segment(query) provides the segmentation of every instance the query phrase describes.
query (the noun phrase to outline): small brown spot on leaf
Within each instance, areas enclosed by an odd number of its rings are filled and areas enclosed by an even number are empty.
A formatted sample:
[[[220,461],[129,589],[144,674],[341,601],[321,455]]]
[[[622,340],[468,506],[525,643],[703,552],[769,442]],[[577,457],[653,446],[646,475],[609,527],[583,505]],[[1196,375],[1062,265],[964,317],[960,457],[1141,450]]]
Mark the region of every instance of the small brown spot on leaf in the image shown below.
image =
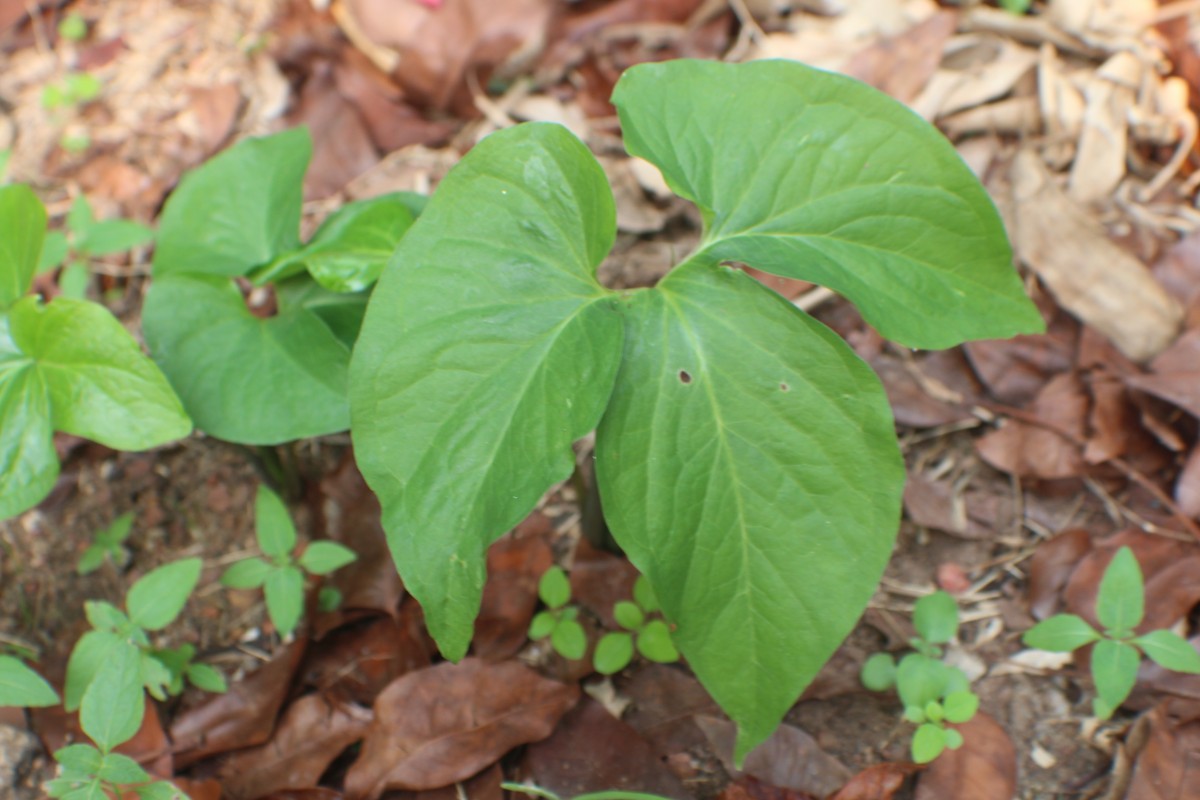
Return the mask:
[[[686,384],[690,384],[692,380],[690,373],[685,370],[679,370],[679,379],[681,383]]]
[[[786,383],[780,383],[779,387],[781,391],[786,392],[790,391],[790,386]]]

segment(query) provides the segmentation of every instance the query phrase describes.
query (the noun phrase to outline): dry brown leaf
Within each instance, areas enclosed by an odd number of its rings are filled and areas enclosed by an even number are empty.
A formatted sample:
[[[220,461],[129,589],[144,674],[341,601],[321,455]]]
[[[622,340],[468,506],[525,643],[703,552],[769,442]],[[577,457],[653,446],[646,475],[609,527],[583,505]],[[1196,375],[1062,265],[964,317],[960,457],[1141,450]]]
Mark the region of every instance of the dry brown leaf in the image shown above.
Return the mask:
[[[1194,446],[1176,481],[1174,489],[1174,498],[1182,512],[1194,518],[1200,517],[1200,444]]]
[[[553,554],[546,537],[553,531],[549,519],[535,511],[512,535],[500,539],[489,548],[487,555],[487,577],[472,643],[473,654],[493,662],[513,656],[527,641],[527,630],[538,602],[537,589],[541,575],[553,565]]]
[[[375,800],[387,789],[421,790],[442,787],[467,778],[497,760],[513,747],[546,738],[579,697],[578,687],[547,680],[516,661],[490,664],[470,657],[457,664],[446,662],[402,676],[381,693],[375,704],[375,718],[360,754],[346,776],[345,791],[349,800]]]
[[[756,747],[746,756],[741,770],[734,768],[733,751],[737,731],[734,722],[704,715],[695,717],[696,724],[708,739],[712,749],[732,777],[746,775],[772,786],[823,797],[837,790],[849,781],[853,773],[837,759],[823,751],[814,739],[799,727],[781,723],[766,741]]]
[[[1200,722],[1191,722],[1181,725],[1174,724],[1161,706],[1150,712],[1148,739],[1138,756],[1129,788],[1125,796],[1127,800],[1200,800],[1200,737]]]
[[[983,34],[967,34],[953,37],[946,45],[942,64],[929,81],[923,92],[913,101],[912,106],[917,113],[930,120],[947,116],[991,102],[1009,94],[1018,83],[1033,71],[1038,59],[1036,51],[1005,38]]]
[[[717,800],[817,800],[816,796],[806,792],[774,786],[744,774],[739,776],[727,785],[717,797]]]
[[[301,91],[298,104],[286,118],[289,125],[307,125],[313,140],[313,156],[304,180],[304,196],[306,200],[324,198],[339,191],[354,178],[364,173],[379,161],[379,153],[357,109],[337,91],[332,63],[318,61]]]
[[[1090,77],[1084,87],[1085,107],[1077,149],[1068,181],[1068,195],[1080,203],[1095,203],[1109,198],[1125,175],[1128,144],[1128,120],[1135,103],[1135,94],[1145,68],[1133,53],[1121,52],[1113,56]]]
[[[977,539],[989,537],[1011,517],[1011,502],[1004,503],[1008,508],[1002,507],[1001,499],[989,493],[958,489],[948,480],[930,480],[919,474],[910,472],[904,491],[904,505],[906,513],[913,523],[964,538]]]
[[[1076,320],[1053,307],[1052,301],[1044,299],[1038,304],[1048,325],[1046,334],[1016,336],[1005,340],[985,340],[966,343],[963,348],[972,367],[987,390],[999,402],[1014,406],[1023,407],[1032,400],[1052,376],[1070,370],[1075,363],[1080,327]]]
[[[654,745],[662,758],[693,748],[708,748],[707,739],[694,722],[695,715],[700,714],[712,716],[720,714],[719,708],[697,680],[685,671],[667,665],[647,664],[636,671],[624,691],[632,702],[623,719]]]
[[[333,706],[320,694],[311,694],[294,701],[283,714],[270,741],[262,745],[238,751],[224,760],[218,771],[218,777],[228,795],[236,800],[251,800],[285,789],[302,789],[313,788],[330,763],[353,743],[363,738],[370,724],[371,713],[368,709],[351,705]]]
[[[583,538],[576,548],[570,574],[572,598],[602,621],[607,628],[615,629],[619,627],[613,615],[613,607],[617,602],[631,599],[638,572],[627,559],[597,549]]]
[[[310,648],[301,672],[303,682],[324,693],[337,690],[339,698],[345,697],[369,706],[384,688],[399,676],[430,665],[434,646],[424,628],[420,608],[414,603],[408,603],[402,608],[399,620],[388,616],[340,626]]]
[[[1005,420],[1000,428],[977,440],[976,449],[983,459],[995,468],[1017,476],[1045,479],[1062,479],[1080,476],[1086,470],[1079,447],[1055,431],[1061,431],[1073,437],[1074,441],[1084,441],[1088,399],[1079,376],[1073,373],[1056,376],[1047,382],[1030,407],[1031,416],[1043,422],[1044,426],[1013,419]]]
[[[1027,595],[1029,599],[1031,612],[1036,619],[1044,619],[1056,613],[1061,607],[1061,594],[1081,560],[1092,548],[1091,538],[1086,529],[1073,528],[1064,531],[1053,538],[1042,543],[1033,554],[1029,566]]]
[[[856,775],[836,793],[827,800],[892,800],[909,776],[921,770],[919,765],[908,763],[884,763],[871,766]]]
[[[965,741],[959,749],[945,751],[921,774],[916,791],[916,800],[967,800],[1013,800],[1017,787],[1017,756],[1014,744],[1003,728],[989,715],[979,711],[971,721],[956,726]]]
[[[943,49],[947,40],[954,33],[958,17],[954,11],[939,11],[902,34],[882,38],[852,56],[842,69],[845,74],[863,81],[885,92],[901,102],[909,103],[919,95],[941,62]]]
[[[233,683],[226,693],[217,695],[177,716],[170,727],[170,734],[175,746],[175,759],[178,767],[184,767],[208,756],[239,748],[261,744],[269,739],[275,726],[276,718],[306,648],[307,640],[302,638],[287,647],[261,668],[244,679]]]
[[[610,714],[596,701],[585,697],[577,706],[565,715],[551,737],[528,746],[522,765],[522,773],[535,784],[562,797],[574,797],[589,792],[621,790],[647,792],[678,800],[692,800],[692,795],[663,763],[654,748],[631,727]]]
[[[1166,348],[1174,339],[1183,318],[1182,310],[1137,260],[1109,240],[1097,222],[1055,185],[1052,177],[1034,151],[1022,150],[1016,157],[1013,168],[1014,207],[1009,229],[1018,256],[1039,276],[1062,307],[1109,338],[1123,354],[1137,362],[1149,360]]]
[[[338,92],[354,105],[361,116],[374,143],[381,152],[387,153],[412,145],[435,145],[448,139],[455,126],[453,122],[431,121],[424,118],[408,103],[397,86],[356,50],[350,48],[334,67],[334,79]]]

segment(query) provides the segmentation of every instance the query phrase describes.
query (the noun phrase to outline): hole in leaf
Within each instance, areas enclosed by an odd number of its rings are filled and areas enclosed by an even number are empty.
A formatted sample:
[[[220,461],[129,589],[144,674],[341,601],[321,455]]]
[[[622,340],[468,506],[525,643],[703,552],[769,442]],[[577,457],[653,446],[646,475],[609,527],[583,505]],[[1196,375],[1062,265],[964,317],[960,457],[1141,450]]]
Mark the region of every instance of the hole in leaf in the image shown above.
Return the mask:
[[[247,307],[251,314],[260,319],[265,319],[275,316],[278,312],[277,302],[274,287],[270,285],[256,287],[244,278],[238,276],[235,280],[242,294]]]
[[[786,383],[780,383],[779,387],[781,391],[786,392],[790,391],[790,386]]]
[[[690,384],[692,380],[692,376],[685,370],[679,370],[679,379],[681,383],[686,384]]]

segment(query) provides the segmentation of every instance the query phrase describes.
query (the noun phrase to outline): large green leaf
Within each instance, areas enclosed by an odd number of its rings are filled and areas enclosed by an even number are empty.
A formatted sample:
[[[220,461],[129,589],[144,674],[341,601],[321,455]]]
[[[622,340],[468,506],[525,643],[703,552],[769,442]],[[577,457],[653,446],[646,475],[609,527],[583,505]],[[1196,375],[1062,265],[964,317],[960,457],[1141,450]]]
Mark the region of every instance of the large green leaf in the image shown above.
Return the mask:
[[[25,369],[36,369],[50,397],[54,428],[88,438],[117,449],[142,450],[188,435],[192,424],[160,370],[142,352],[136,341],[106,309],[94,303],[60,298],[44,306],[37,297],[26,297],[13,306],[9,314],[11,338],[16,347],[30,359]]]
[[[351,369],[351,398],[355,452],[362,472],[381,500],[391,550],[406,587],[422,603],[430,630],[447,658],[460,659],[468,647],[485,577],[484,553],[487,545],[522,519],[551,484],[570,475],[574,462],[570,444],[595,426],[608,398],[621,354],[622,328],[616,298],[596,283],[595,268],[611,247],[615,231],[614,201],[602,171],[582,143],[558,125],[534,124],[499,132],[485,139],[453,169],[403,240],[373,294]]]
[[[301,213],[303,178],[313,150],[307,129],[297,128],[266,137],[244,140],[185,175],[166,203],[160,222],[154,262],[155,277],[177,272],[230,276],[245,275],[249,270],[299,246],[299,224]]]
[[[80,726],[102,751],[106,752],[131,738],[141,726],[145,709],[141,672],[141,652],[134,646],[115,647],[109,655],[109,659],[102,664],[84,693],[80,707]]]
[[[676,192],[700,205],[708,226],[699,249],[709,260],[737,260],[762,270],[826,285],[848,297],[883,335],[912,347],[943,348],[968,340],[1042,331],[1042,319],[1021,289],[1001,221],[982,187],[942,135],[904,106],[860,82],[788,61],[762,61],[740,64],[682,60],[637,66],[625,72],[614,92],[628,151],[656,164]]]
[[[8,316],[0,314],[0,520],[16,515],[39,503],[52,489],[59,473],[59,465],[53,445],[53,429],[50,399],[44,382],[29,358],[17,349],[9,334]]]
[[[8,307],[27,292],[38,265],[46,229],[46,212],[41,203],[29,187],[20,184],[0,187],[0,311]]]
[[[650,581],[667,617],[679,626],[674,639],[703,684],[739,726],[738,757],[766,738],[858,619],[882,572],[897,530],[904,472],[884,391],[874,373],[833,333],[739,271],[693,260],[650,290],[636,293],[628,302],[625,353],[610,405],[597,433],[597,471],[608,524],[633,563]]]
[[[345,430],[350,424],[346,392],[350,345],[325,321],[330,309],[362,310],[362,299],[354,295],[335,295],[337,302],[325,299],[329,293],[318,288],[305,292],[284,288],[292,284],[313,285],[308,278],[298,277],[278,288],[279,313],[264,320],[252,315],[235,283],[221,276],[172,274],[155,278],[143,308],[143,328],[151,350],[198,426],[218,438],[249,444],[272,444]]]

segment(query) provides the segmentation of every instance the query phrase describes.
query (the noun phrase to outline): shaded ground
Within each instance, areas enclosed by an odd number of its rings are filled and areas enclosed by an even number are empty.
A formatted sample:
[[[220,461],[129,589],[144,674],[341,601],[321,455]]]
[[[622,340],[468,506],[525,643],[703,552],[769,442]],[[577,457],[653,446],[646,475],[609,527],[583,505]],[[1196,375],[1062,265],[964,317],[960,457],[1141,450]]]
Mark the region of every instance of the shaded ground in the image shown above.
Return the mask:
[[[1200,681],[1143,668],[1138,689],[1112,722],[1092,720],[1086,665],[1052,664],[1021,648],[1019,637],[1034,621],[1062,609],[1089,615],[1100,570],[1118,544],[1133,546],[1145,572],[1153,621],[1197,638],[1200,372],[1200,256],[1194,231],[1196,67],[1190,4],[1054,2],[1023,18],[981,5],[958,9],[909,0],[814,4],[625,0],[564,5],[546,0],[418,0],[31,3],[0,0],[0,148],[11,148],[10,179],[32,183],[58,218],[81,191],[101,213],[151,220],[180,174],[239,137],[306,123],[316,143],[305,225],[347,200],[402,188],[428,192],[463,152],[491,130],[531,118],[568,124],[601,156],[618,198],[620,242],[601,272],[608,286],[649,285],[695,242],[699,221],[651,172],[624,156],[607,94],[624,66],[669,57],[786,56],[845,71],[883,88],[944,128],[1004,212],[1028,286],[1050,324],[1048,335],[919,354],[883,343],[847,305],[801,283],[763,279],[841,333],[885,378],[910,472],[905,521],[885,580],[859,626],[742,777],[728,764],[729,726],[684,668],[638,663],[609,682],[525,639],[539,575],[554,561],[571,567],[575,593],[594,632],[633,582],[628,563],[581,548],[576,486],[555,488],[532,517],[492,549],[490,584],[472,658],[457,668],[440,662],[383,549],[376,508],[348,460],[346,436],[306,444],[293,455],[305,480],[292,505],[303,537],[343,540],[360,553],[360,565],[334,578],[348,610],[317,617],[311,631],[285,643],[271,629],[258,594],[216,589],[222,567],[254,551],[251,507],[256,486],[280,451],[253,452],[199,436],[151,454],[124,454],[61,439],[67,465],[56,493],[38,510],[0,524],[0,645],[31,654],[49,679],[60,682],[86,599],[118,600],[137,577],[166,561],[197,554],[206,562],[202,587],[164,643],[190,642],[236,686],[224,699],[191,692],[152,713],[128,752],[199,798],[372,796],[407,744],[437,735],[454,742],[449,756],[410,764],[425,795],[501,798],[500,779],[529,779],[566,795],[616,787],[681,798],[812,797],[871,798],[1190,798],[1200,796]],[[857,670],[870,652],[905,649],[913,601],[939,585],[958,596],[964,624],[951,656],[974,680],[984,713],[966,732],[967,745],[920,774],[906,764],[909,735],[895,698],[862,691]],[[50,769],[43,754],[77,733],[60,714],[4,714],[0,753],[24,755],[16,797],[34,797]],[[127,261],[95,266],[91,290],[135,329],[148,263],[141,251]],[[128,564],[77,577],[74,565],[94,533],[125,510],[137,511]],[[62,110],[43,107],[43,89],[74,70],[91,70],[105,85],[98,100]],[[509,712],[543,732],[509,744],[480,722]],[[59,39],[54,27],[66,13],[81,13],[90,29],[80,44]],[[77,153],[63,145],[84,133],[90,141]]]

